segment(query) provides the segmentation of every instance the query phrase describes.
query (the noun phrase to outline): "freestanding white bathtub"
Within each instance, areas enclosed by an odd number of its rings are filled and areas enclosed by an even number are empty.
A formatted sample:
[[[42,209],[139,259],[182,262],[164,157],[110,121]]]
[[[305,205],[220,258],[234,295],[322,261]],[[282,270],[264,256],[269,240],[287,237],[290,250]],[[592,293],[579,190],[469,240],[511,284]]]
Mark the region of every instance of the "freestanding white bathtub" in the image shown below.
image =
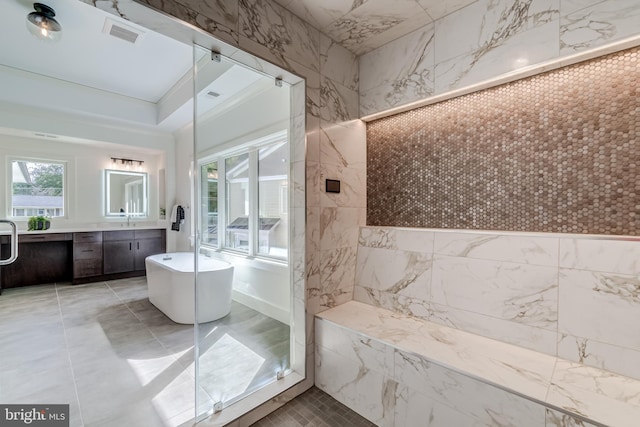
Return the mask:
[[[194,254],[189,252],[159,254],[147,257],[145,261],[149,299],[151,303],[176,323],[187,324],[193,324],[195,319],[194,276]],[[198,262],[198,323],[208,322],[222,318],[230,312],[233,275],[234,266],[226,261],[214,259],[199,255]]]

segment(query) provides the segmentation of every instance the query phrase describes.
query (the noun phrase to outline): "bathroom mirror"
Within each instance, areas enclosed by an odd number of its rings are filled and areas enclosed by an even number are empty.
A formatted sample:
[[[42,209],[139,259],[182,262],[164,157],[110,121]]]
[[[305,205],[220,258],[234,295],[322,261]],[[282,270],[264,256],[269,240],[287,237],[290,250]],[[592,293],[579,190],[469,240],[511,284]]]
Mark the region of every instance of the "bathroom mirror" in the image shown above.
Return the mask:
[[[105,170],[106,216],[138,216],[142,217],[147,216],[147,173],[143,172],[136,172],[113,170]]]

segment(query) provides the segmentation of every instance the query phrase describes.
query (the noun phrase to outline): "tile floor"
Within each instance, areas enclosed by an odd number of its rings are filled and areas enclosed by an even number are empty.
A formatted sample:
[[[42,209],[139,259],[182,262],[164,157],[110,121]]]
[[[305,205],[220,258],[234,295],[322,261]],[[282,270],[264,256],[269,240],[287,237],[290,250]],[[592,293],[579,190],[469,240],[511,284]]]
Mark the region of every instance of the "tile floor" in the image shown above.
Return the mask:
[[[81,285],[57,284],[5,289],[0,297],[0,403],[70,403],[71,426],[125,426],[164,427],[180,425],[194,417],[194,399],[193,326],[175,324],[148,302],[145,277]],[[202,349],[200,371],[202,380],[199,394],[202,405],[210,408],[214,401],[227,401],[273,379],[278,368],[289,363],[289,327],[235,302],[230,315],[218,321],[200,325],[198,334]]]
[[[345,427],[367,427],[375,425],[337,401],[316,387],[313,387],[274,412],[264,418],[253,424],[253,427]]]

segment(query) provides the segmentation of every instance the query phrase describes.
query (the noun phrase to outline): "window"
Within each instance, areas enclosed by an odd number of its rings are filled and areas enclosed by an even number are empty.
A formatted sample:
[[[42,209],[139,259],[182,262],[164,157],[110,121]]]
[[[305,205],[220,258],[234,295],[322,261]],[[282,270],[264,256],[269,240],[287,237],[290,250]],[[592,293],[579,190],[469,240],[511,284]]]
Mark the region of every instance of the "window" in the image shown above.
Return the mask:
[[[285,141],[258,149],[258,198],[259,208],[258,253],[279,257],[287,257],[288,233],[287,189],[289,161],[288,146]]]
[[[203,237],[202,242],[218,247],[218,162],[215,161],[201,166],[201,176],[202,180],[201,185],[203,221]]]
[[[200,164],[201,180],[201,192],[202,244],[255,256],[284,259],[288,256],[289,223],[288,218],[288,194],[289,146],[286,140],[286,134],[282,133],[257,146],[228,155],[214,156]]]
[[[65,164],[58,162],[23,160],[11,160],[12,179],[11,184],[11,216],[19,218],[40,215],[54,217],[64,216],[65,201],[64,197],[65,171]]]

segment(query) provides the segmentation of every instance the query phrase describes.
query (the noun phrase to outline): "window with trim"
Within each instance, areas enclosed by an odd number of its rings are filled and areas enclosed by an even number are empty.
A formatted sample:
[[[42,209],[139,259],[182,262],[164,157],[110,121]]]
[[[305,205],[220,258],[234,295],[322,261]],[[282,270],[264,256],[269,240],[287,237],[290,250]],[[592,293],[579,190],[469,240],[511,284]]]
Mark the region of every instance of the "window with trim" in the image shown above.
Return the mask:
[[[289,236],[288,188],[289,162],[289,147],[285,135],[281,135],[277,138],[271,138],[268,142],[226,155],[213,156],[200,163],[201,189],[201,213],[202,245],[255,256],[286,260],[288,256]]]
[[[11,200],[10,215],[16,218],[38,216],[60,217],[65,215],[65,180],[66,164],[62,162],[40,160],[14,159],[11,162]]]

